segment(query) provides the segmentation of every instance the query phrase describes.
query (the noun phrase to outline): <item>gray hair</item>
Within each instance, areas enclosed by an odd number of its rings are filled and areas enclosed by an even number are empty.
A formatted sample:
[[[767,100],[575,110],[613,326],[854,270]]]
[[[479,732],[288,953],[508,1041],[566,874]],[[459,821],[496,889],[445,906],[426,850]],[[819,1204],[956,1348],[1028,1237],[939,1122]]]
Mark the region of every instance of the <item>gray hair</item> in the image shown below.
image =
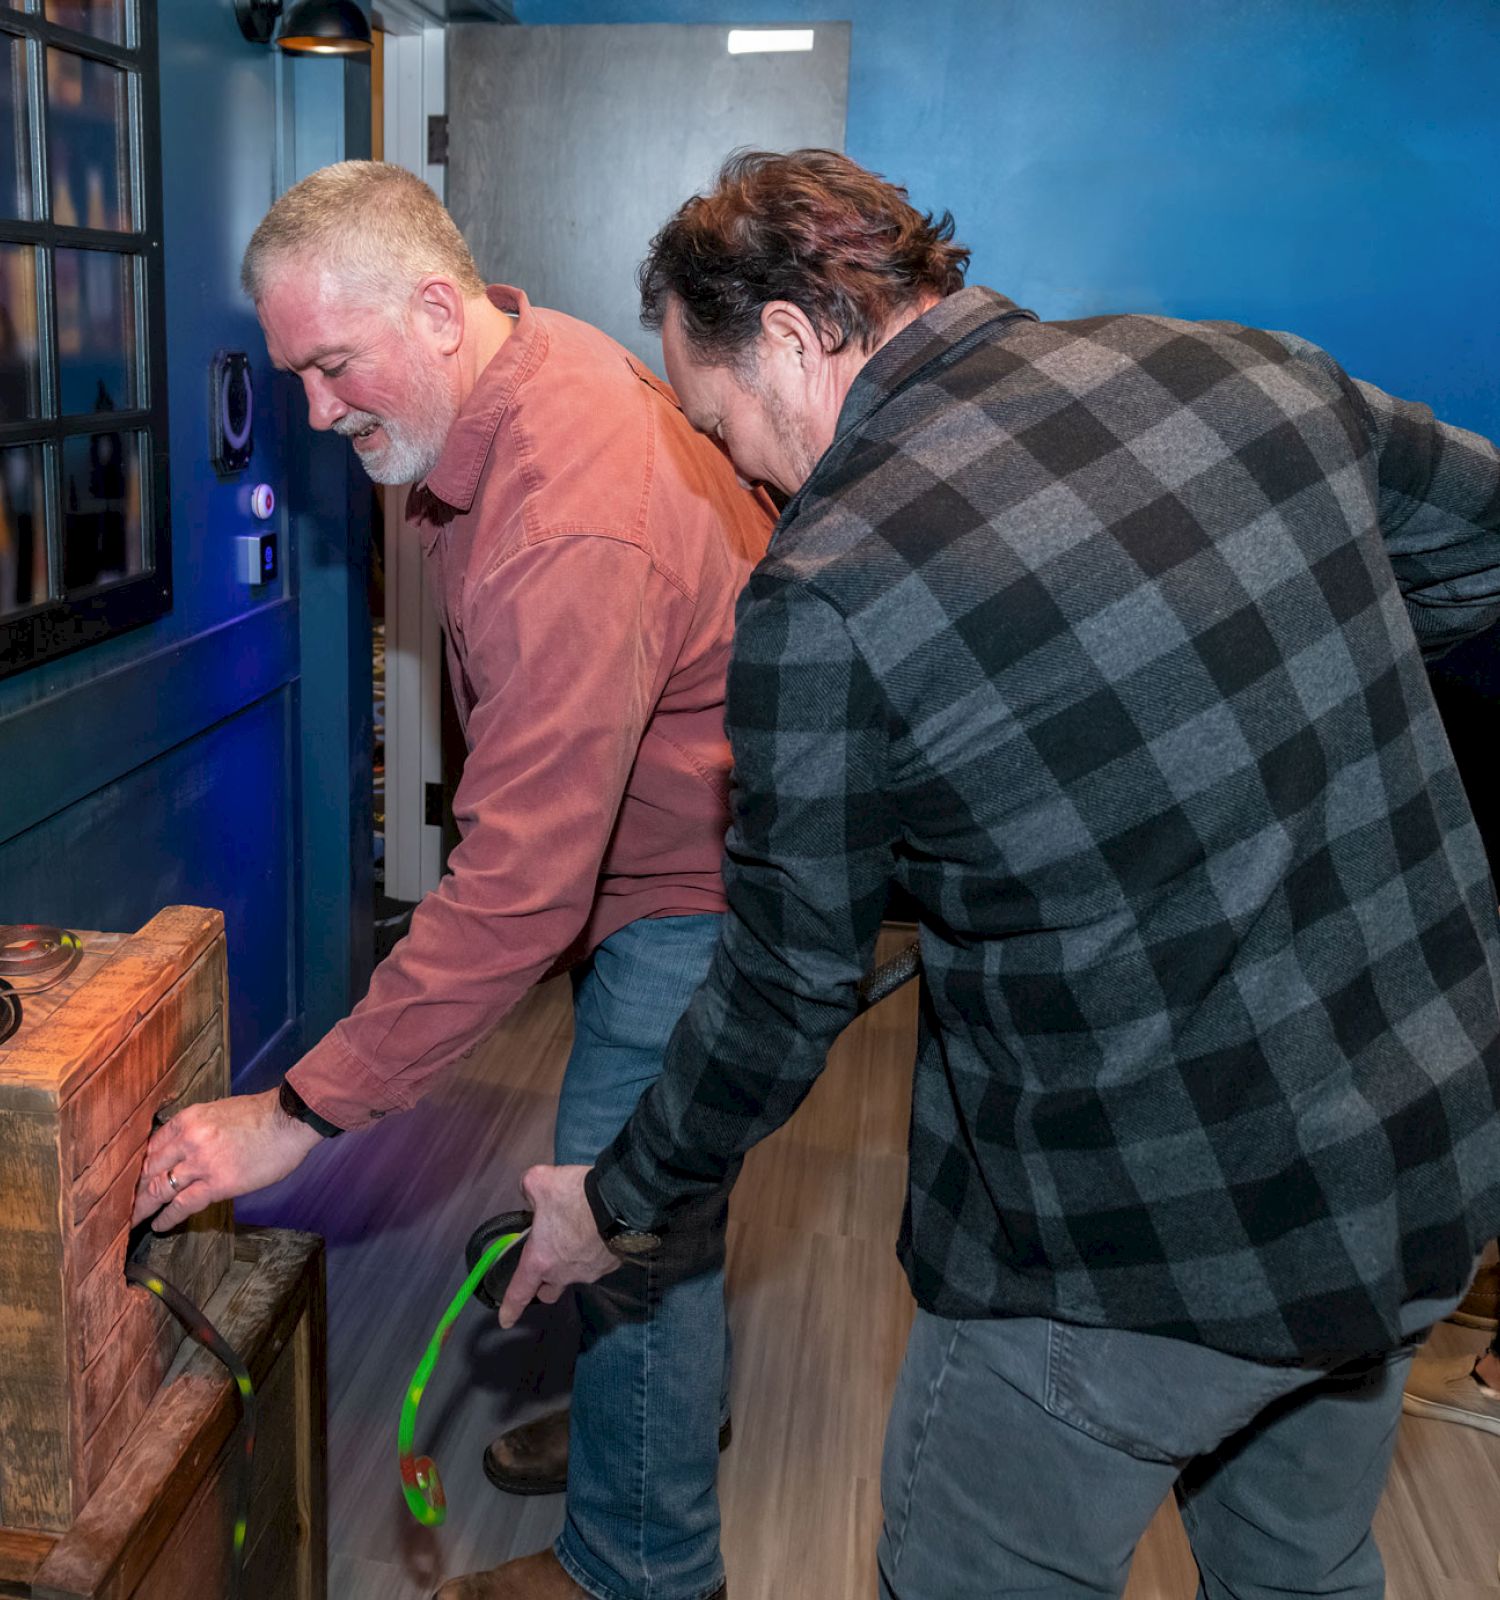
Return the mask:
[[[289,268],[301,272],[321,266],[331,269],[350,293],[367,303],[396,311],[423,277],[434,272],[451,278],[464,296],[482,295],[486,287],[462,234],[430,186],[402,167],[378,161],[345,161],[313,172],[282,195],[257,227],[245,251],[241,272],[242,287],[258,304],[275,276]]]

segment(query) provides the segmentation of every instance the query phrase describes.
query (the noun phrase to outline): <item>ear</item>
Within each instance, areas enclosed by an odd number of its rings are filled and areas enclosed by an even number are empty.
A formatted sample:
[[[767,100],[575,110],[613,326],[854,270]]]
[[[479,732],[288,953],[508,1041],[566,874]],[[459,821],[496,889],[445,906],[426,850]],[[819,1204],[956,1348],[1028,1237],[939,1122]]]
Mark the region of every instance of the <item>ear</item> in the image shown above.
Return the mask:
[[[465,326],[465,306],[463,296],[452,280],[440,275],[429,275],[421,280],[414,291],[411,302],[414,326],[425,335],[439,355],[448,356],[456,352],[462,343]]]
[[[823,343],[810,319],[800,306],[788,301],[771,301],[761,308],[761,335],[764,342],[766,356],[795,364],[808,376],[828,358]]]

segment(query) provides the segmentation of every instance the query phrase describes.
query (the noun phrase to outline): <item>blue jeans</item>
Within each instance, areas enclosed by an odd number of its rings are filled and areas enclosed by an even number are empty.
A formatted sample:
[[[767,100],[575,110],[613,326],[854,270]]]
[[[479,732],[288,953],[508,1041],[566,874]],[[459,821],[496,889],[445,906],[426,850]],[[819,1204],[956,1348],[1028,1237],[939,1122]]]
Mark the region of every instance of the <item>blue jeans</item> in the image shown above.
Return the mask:
[[[1332,1371],[1263,1365],[1174,1340],[1027,1318],[953,1322],[918,1311],[889,1419],[882,1476],[885,1524],[878,1549],[882,1600],[993,1600],[998,1597],[1120,1596],[1137,1541],[1166,1494],[1174,1489],[1200,1575],[1199,1600],[1284,1600],[1289,1595],[1375,1600],[1384,1593],[1384,1569],[1370,1529],[1393,1449],[1410,1348],[1348,1363]]]
[[[570,1577],[598,1600],[700,1600],[723,1582],[716,1486],[719,1425],[726,1412],[727,1343],[723,1283],[727,1190],[677,1218],[660,1259],[624,1264],[598,1283],[577,1291],[582,1334],[572,1398],[566,1521],[554,1550]],[[559,1164],[589,1163],[618,1134],[643,1092],[659,1076],[670,1034],[707,971],[722,921],[717,914],[638,920],[608,938],[573,975],[575,1035],[559,1101],[554,1155]]]

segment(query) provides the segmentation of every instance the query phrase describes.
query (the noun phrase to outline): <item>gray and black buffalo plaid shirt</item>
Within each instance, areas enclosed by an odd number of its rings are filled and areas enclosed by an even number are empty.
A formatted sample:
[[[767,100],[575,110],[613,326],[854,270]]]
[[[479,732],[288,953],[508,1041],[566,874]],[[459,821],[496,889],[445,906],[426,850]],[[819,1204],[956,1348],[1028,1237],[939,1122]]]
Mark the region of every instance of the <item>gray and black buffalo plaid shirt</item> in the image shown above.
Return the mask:
[[[987,289],[951,296],[876,352],[849,392],[834,442],[788,509],[741,602],[727,713],[739,789],[725,868],[730,912],[710,975],[675,1033],[665,1070],[597,1169],[602,1198],[619,1215],[645,1224],[722,1179],[737,1156],[792,1115],[850,1017],[893,879],[919,906],[925,971],[901,1251],[918,1304],[947,1317],[1034,1315],[1162,1334],[1269,1361],[1310,1360],[1397,1345],[1460,1292],[1483,1241],[1500,1227],[1500,959],[1494,887],[1424,673],[1423,659],[1500,617],[1500,456],[1491,444],[1351,378],[1306,341],[1233,325],[1122,315],[1046,325]]]

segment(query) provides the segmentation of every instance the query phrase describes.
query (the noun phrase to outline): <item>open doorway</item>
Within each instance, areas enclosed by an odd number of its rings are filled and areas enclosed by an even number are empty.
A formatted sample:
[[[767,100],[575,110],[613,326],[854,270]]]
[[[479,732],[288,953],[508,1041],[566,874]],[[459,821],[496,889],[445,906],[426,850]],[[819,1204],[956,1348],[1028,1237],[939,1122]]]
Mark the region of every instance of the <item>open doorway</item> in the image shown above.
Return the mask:
[[[445,862],[442,739],[443,702],[441,632],[423,572],[420,550],[404,525],[405,487],[395,486],[379,492],[379,517],[374,530],[371,593],[374,734],[372,756],[374,831],[374,956],[377,963],[404,935],[416,902],[437,884]],[[446,29],[432,26],[427,15],[388,0],[376,8],[372,60],[372,150],[376,158],[406,166],[444,197],[444,166],[430,161],[429,121],[444,108]]]
[[[415,901],[393,899],[386,890],[386,733],[387,725],[385,528],[388,493],[386,485],[371,485],[373,501],[368,593],[371,621],[372,665],[372,741],[371,762],[373,877],[374,962],[378,964],[406,932]],[[371,156],[375,161],[385,161],[386,134],[385,71],[387,32],[378,24],[372,27],[371,80]]]
[[[371,757],[373,878],[374,963],[378,964],[407,930],[414,903],[393,900],[387,895],[385,855],[386,839],[386,738],[387,716],[386,642],[386,585],[384,535],[388,493],[386,485],[371,485],[373,501],[368,595],[371,619],[372,665],[372,748]],[[371,79],[371,156],[376,161],[385,161],[385,68],[387,33],[379,24],[372,27]]]
[[[442,28],[408,24],[409,0],[380,0],[374,11],[382,29],[373,94],[382,108],[379,151],[424,179],[447,205],[489,279],[521,285],[537,304],[585,318],[662,370],[658,341],[641,330],[633,271],[652,234],[676,204],[706,181],[735,146],[842,148],[848,87],[849,23],[820,23],[797,53],[773,57],[732,51],[727,28],[715,26],[522,26],[464,20]],[[445,683],[441,633],[416,537],[404,525],[405,489],[393,487],[385,497],[380,593],[372,596],[377,676],[377,957],[400,937],[411,907],[438,884],[452,843],[451,795],[463,762],[463,745]],[[501,217],[526,218],[524,226],[501,229]],[[433,118],[447,136],[429,142]]]

